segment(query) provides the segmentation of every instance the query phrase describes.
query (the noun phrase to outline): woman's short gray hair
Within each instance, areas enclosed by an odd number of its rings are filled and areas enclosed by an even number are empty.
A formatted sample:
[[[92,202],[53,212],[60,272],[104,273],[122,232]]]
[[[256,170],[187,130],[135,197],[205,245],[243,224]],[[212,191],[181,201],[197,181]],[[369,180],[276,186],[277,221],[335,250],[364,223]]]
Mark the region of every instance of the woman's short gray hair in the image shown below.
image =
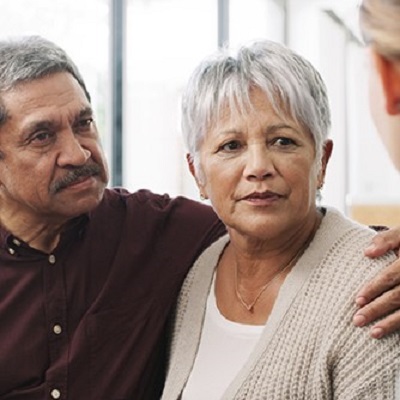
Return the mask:
[[[317,159],[319,159],[330,128],[330,113],[325,84],[316,69],[308,61],[283,45],[269,41],[258,41],[242,47],[234,55],[227,49],[222,49],[215,54],[203,60],[193,73],[184,92],[182,102],[182,130],[187,149],[197,165],[198,159],[198,152],[207,129],[218,119],[220,111],[227,105],[230,109],[244,112],[251,107],[250,92],[253,88],[258,88],[265,94],[278,115],[288,117],[297,122],[312,135],[315,145]]]
[[[64,50],[59,47],[52,42],[39,36],[21,36],[0,41],[0,124],[4,123],[7,117],[7,113],[4,105],[1,101],[1,93],[11,90],[20,83],[32,81],[59,72],[68,72],[74,77],[82,88],[88,100],[90,101],[90,97],[83,79],[77,67],[69,57]]]

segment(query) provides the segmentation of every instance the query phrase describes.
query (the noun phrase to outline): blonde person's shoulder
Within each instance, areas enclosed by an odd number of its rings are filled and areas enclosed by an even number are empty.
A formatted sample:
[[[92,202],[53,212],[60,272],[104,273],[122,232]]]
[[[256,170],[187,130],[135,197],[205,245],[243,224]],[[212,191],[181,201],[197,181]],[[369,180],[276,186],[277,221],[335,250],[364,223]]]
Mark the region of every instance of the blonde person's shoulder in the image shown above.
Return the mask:
[[[328,356],[334,378],[333,382],[335,397],[342,399],[395,399],[395,383],[399,375],[400,349],[400,333],[395,333],[379,340],[373,339],[369,335],[370,325],[358,329],[352,323],[352,318],[357,309],[355,298],[362,285],[373,278],[380,271],[392,263],[397,257],[393,252],[389,252],[382,256],[374,259],[369,258],[364,255],[364,249],[370,242],[375,233],[372,229],[357,223],[345,217],[336,210],[329,208],[326,213],[321,229],[320,241],[331,239],[330,245],[311,279],[319,279],[319,288],[323,294],[320,301],[324,302],[328,317],[323,330],[326,336],[323,341]]]

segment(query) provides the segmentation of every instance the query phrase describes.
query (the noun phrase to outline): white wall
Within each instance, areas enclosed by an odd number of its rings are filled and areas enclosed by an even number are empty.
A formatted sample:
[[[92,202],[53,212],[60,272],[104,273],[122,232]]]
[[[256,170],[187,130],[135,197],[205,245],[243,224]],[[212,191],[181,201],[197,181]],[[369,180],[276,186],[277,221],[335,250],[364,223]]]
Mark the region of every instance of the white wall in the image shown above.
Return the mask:
[[[347,35],[346,30],[325,13],[324,10],[332,10],[336,13],[355,36],[359,38],[357,9],[354,2],[347,0],[288,0],[289,23],[288,38],[288,45],[310,60],[320,72],[327,85],[332,114],[332,124],[331,137],[334,142],[334,152],[329,167],[323,194],[323,202],[334,206],[346,213],[352,204],[387,204],[400,202],[400,177],[389,161],[385,151],[377,136],[369,115],[368,92],[368,69],[366,65],[365,50]]]
[[[186,168],[183,148],[179,130],[179,101],[180,93],[188,75],[201,58],[215,50],[217,43],[217,25],[216,0],[156,0],[152,2],[135,0],[129,2],[128,44],[128,93],[124,139],[124,184],[133,190],[143,187],[149,187],[156,191],[184,195],[198,199],[198,192]],[[354,0],[287,0],[288,23],[287,34],[288,45],[311,61],[320,72],[327,85],[332,113],[332,123],[331,137],[334,142],[334,150],[323,191],[323,201],[346,213],[348,205],[354,203],[376,203],[399,202],[400,178],[391,165],[370,121],[367,98],[367,70],[361,48],[349,40],[345,30],[322,10],[333,9],[354,32],[357,25],[357,10],[352,4]],[[246,41],[263,37],[282,42],[284,38],[284,16],[282,8],[277,0],[231,0],[231,44],[235,46]],[[159,48],[166,40],[169,45]],[[160,42],[160,31],[164,37]]]
[[[323,203],[329,204],[344,212],[347,183],[346,160],[346,142],[345,135],[346,129],[345,88],[344,84],[345,76],[345,66],[343,60],[345,49],[345,34],[321,9],[321,2],[314,0],[289,0],[287,9],[289,14],[288,45],[312,62],[321,74],[327,86],[332,116],[332,127],[330,136],[334,142],[334,150],[322,193],[323,197]]]

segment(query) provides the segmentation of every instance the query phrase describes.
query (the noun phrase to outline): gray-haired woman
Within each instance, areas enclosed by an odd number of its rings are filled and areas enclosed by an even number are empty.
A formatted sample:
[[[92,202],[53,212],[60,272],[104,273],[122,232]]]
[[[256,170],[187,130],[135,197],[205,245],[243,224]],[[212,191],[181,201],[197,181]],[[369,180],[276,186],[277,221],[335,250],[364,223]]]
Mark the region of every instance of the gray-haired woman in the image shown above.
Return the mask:
[[[375,260],[367,259],[360,250],[370,242],[373,232],[349,220],[332,208],[320,207],[315,202],[322,185],[333,145],[329,139],[330,115],[325,87],[317,71],[306,60],[283,46],[263,40],[241,48],[236,55],[223,51],[201,63],[192,76],[183,99],[183,130],[189,150],[188,163],[202,196],[208,199],[227,228],[229,234],[214,244],[200,256],[186,279],[178,302],[172,336],[170,359],[163,398],[168,400],[221,399],[395,399],[395,375],[400,359],[399,333],[391,334],[378,341],[370,339],[367,328],[355,328],[351,321],[356,308],[354,298],[359,286],[396,259],[393,253]]]

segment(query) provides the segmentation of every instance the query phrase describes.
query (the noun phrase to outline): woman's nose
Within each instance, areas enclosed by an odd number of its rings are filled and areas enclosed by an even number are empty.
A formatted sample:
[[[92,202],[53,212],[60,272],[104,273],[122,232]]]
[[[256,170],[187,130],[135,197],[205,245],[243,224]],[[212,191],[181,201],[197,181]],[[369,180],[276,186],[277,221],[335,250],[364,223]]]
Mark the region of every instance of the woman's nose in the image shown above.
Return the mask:
[[[244,175],[246,179],[257,180],[262,180],[273,174],[275,170],[273,160],[270,152],[265,145],[254,145],[249,147],[247,153],[246,164],[244,170]]]

